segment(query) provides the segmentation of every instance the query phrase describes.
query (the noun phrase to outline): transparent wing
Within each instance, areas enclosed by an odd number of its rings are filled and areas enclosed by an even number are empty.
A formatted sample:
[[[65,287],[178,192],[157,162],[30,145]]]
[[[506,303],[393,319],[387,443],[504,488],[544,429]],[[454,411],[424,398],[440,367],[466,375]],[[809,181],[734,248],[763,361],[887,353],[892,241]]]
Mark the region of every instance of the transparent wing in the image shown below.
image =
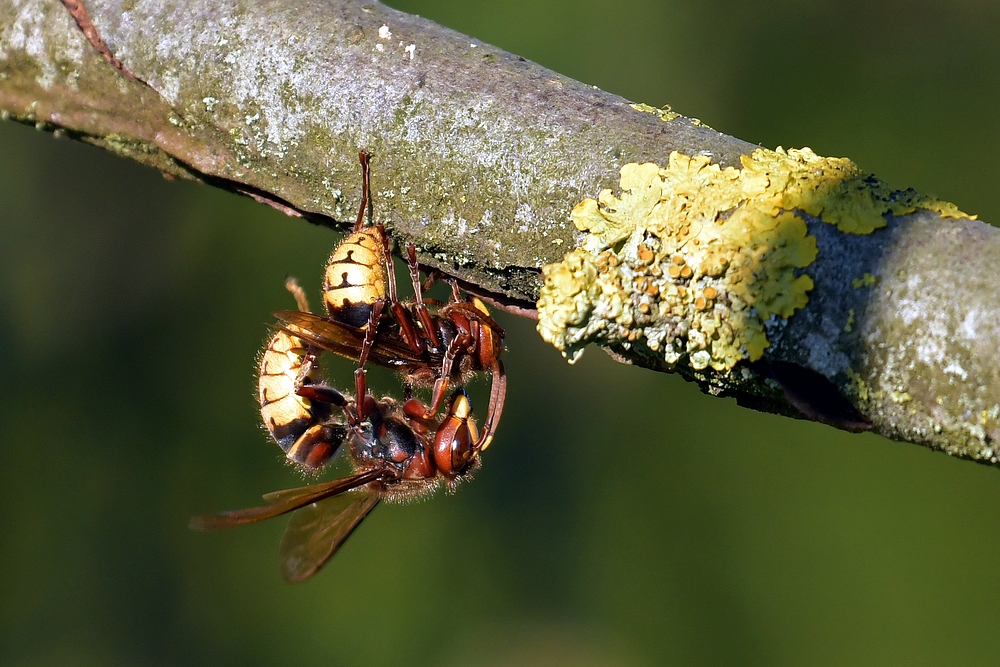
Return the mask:
[[[377,495],[364,491],[348,493],[303,507],[292,515],[283,535],[280,546],[281,567],[284,578],[291,583],[301,582],[316,573],[334,554],[379,502]]]
[[[329,320],[320,316],[307,312],[283,310],[274,313],[275,317],[283,323],[280,328],[316,347],[356,361],[359,355],[365,336],[364,330]],[[415,354],[405,346],[396,344],[382,336],[377,336],[368,358],[375,363],[392,368],[397,368],[415,365],[425,365],[428,360]]]
[[[265,495],[264,500],[271,501],[270,505],[237,510],[232,510],[202,515],[193,518],[189,525],[191,529],[202,531],[214,530],[253,523],[275,517],[298,509],[319,501],[354,489],[384,476],[384,471],[371,470],[356,475],[308,486],[274,492]]]

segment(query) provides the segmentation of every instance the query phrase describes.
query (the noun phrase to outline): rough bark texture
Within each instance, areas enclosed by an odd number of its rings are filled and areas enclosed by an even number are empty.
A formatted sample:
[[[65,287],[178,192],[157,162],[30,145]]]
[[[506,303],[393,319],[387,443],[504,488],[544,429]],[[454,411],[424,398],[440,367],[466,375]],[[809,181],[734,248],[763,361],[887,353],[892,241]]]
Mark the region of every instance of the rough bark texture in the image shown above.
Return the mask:
[[[980,221],[945,219],[926,211],[890,221],[889,226],[869,236],[844,235],[828,224],[811,220],[810,232],[817,237],[820,253],[809,271],[816,283],[808,306],[788,320],[778,336],[773,337],[769,357],[809,369],[833,381],[874,425],[874,430],[888,437],[931,445],[953,454],[996,464],[1000,391],[1000,313],[996,270],[1000,263],[1000,232]],[[858,286],[854,279],[867,273],[878,278],[875,283]]]
[[[362,146],[372,152],[378,215],[396,235],[416,243],[424,260],[489,290],[533,302],[539,285],[538,266],[558,260],[578,235],[567,216],[574,203],[614,182],[621,162],[665,159],[671,150],[704,152],[729,164],[752,146],[690,122],[663,123],[655,114],[636,112],[627,102],[435,24],[371,2],[85,2],[86,9],[103,42],[139,81],[129,81],[99,56],[58,0],[10,0],[2,10],[2,47],[8,76],[0,92],[0,105],[19,119],[51,123],[170,172],[220,179],[251,188],[298,211],[344,221],[352,217],[359,187],[357,152]]]
[[[756,147],[685,118],[669,119],[435,24],[374,3],[345,0],[84,0],[0,0],[0,108],[2,116],[68,134],[172,174],[238,190],[294,214],[332,225],[350,219],[359,195],[357,151],[366,147],[374,156],[375,211],[398,241],[414,241],[424,264],[442,269],[513,307],[530,310],[539,293],[541,265],[558,261],[582,239],[568,215],[576,203],[618,183],[620,166],[628,162],[665,162],[671,151],[706,156],[727,167]],[[694,373],[685,373],[716,393],[734,392],[756,406],[792,415],[804,407],[810,417],[851,428],[851,419],[840,406],[824,417],[822,404],[844,399],[859,410],[854,426],[871,424],[878,433],[996,464],[993,442],[1000,436],[1000,319],[994,270],[1000,263],[1000,233],[982,222],[946,219],[925,211],[894,220],[873,234],[853,237],[815,219],[808,222],[821,251],[810,272],[816,283],[807,308],[767,329],[771,344],[763,364],[746,368],[742,387],[720,387]],[[867,273],[880,276],[877,284],[855,288],[848,279]],[[618,349],[625,361],[650,364]]]

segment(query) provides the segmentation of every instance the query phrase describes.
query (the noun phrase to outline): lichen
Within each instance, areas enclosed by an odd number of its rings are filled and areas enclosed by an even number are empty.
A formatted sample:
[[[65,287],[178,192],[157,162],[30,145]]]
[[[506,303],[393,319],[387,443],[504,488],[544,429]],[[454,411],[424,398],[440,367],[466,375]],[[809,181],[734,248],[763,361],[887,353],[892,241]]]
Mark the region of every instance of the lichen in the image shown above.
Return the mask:
[[[668,122],[680,117],[682,115],[673,111],[669,105],[659,108],[643,103],[637,103],[629,105],[634,109],[638,111],[655,114],[664,122]]]
[[[886,225],[886,214],[898,216],[909,214],[920,208],[935,211],[946,217],[975,219],[960,210],[954,204],[923,195],[911,189],[902,191],[894,190],[881,180],[863,171],[850,159],[821,157],[808,148],[783,150],[779,147],[776,151],[761,149],[741,158],[745,180],[766,184],[767,192],[759,196],[760,204],[772,206],[772,215],[783,209],[798,209],[837,226],[841,232],[857,234],[867,234]]]
[[[575,227],[589,233],[580,247],[569,252],[562,261],[543,267],[544,284],[538,304],[540,334],[574,362],[587,344],[594,342],[655,357],[672,366],[684,360],[695,370],[730,371],[740,360],[758,361],[770,344],[763,325],[771,319],[786,319],[807,305],[813,279],[803,271],[817,258],[816,238],[808,234],[805,214],[832,224],[843,233],[868,234],[886,225],[886,214],[902,215],[921,207],[964,217],[957,208],[911,191],[894,191],[846,158],[823,158],[808,149],[762,150],[741,157],[742,168],[722,168],[708,157],[671,153],[667,166],[631,163],[621,167],[620,194],[604,189],[596,199],[586,199],[571,211]]]
[[[872,395],[871,387],[857,371],[848,366],[847,371],[849,386],[853,393],[860,403],[867,403]]]
[[[876,283],[876,278],[867,272],[860,278],[856,278],[852,280],[852,285],[854,289],[860,289],[872,285]]]
[[[668,122],[684,117],[680,114],[673,111],[669,104],[662,107],[654,107],[648,104],[642,103],[634,103],[629,105],[634,109],[641,112],[655,114],[664,122]],[[693,125],[711,129],[707,124],[696,118],[689,117],[685,119]]]
[[[901,404],[909,402],[912,400],[912,396],[908,392],[895,391],[891,391],[890,397],[893,402]]]

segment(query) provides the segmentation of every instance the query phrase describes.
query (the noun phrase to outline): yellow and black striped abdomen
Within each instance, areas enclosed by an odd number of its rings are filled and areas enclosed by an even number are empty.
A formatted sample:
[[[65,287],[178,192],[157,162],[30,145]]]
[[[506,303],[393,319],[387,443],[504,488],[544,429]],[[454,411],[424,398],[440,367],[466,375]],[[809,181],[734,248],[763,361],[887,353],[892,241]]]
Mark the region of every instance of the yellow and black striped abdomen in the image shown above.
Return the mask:
[[[323,466],[338,449],[346,432],[335,424],[330,424],[331,408],[328,404],[314,402],[297,394],[295,389],[305,384],[317,384],[323,382],[320,370],[308,354],[303,340],[280,330],[272,336],[261,356],[259,373],[258,388],[262,422],[275,442],[282,448],[289,460],[312,470]]]
[[[366,325],[376,301],[388,299],[388,278],[386,270],[389,260],[386,256],[383,233],[379,227],[368,227],[352,233],[333,251],[326,267],[324,281],[324,300],[331,319],[359,328]]]

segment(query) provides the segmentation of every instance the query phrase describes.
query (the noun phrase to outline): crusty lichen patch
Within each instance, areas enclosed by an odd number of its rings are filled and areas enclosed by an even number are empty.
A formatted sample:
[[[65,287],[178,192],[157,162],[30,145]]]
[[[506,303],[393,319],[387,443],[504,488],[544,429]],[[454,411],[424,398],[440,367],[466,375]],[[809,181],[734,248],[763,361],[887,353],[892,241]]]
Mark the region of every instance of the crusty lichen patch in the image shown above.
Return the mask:
[[[643,103],[637,103],[629,105],[635,110],[647,113],[651,113],[656,115],[665,122],[671,121],[681,117],[681,114],[674,112],[669,105],[659,108]]]
[[[713,164],[708,157],[671,153],[668,166],[630,163],[621,168],[620,195],[608,190],[575,206],[571,216],[578,229],[589,232],[582,246],[569,252],[561,262],[542,267],[545,280],[538,304],[540,334],[574,362],[591,341],[653,356],[672,366],[686,359],[694,370],[730,371],[740,360],[758,361],[769,344],[763,324],[772,318],[787,318],[806,305],[814,281],[803,271],[817,258],[816,238],[809,235],[803,212],[834,225],[843,233],[868,234],[886,225],[886,214],[903,215],[922,207],[954,217],[966,216],[953,206],[909,191],[894,191],[846,158],[823,158],[807,149],[760,150],[741,158],[742,170]]]
[[[877,282],[877,279],[869,273],[867,272],[860,278],[856,278],[852,280],[852,285],[854,289],[859,289],[873,285]]]

